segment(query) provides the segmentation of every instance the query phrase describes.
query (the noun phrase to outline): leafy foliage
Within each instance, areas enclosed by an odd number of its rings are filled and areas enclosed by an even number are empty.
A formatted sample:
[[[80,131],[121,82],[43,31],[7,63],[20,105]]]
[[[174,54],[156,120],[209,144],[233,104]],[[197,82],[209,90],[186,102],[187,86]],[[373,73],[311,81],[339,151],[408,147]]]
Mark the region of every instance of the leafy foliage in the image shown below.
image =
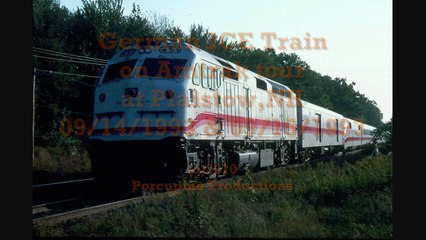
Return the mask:
[[[379,148],[382,153],[387,153],[391,151],[392,151],[393,143],[393,118],[391,118],[391,120],[383,124],[376,128],[373,134],[374,134],[374,139],[377,144],[379,144]]]
[[[375,126],[382,124],[382,115],[376,103],[354,89],[355,83],[348,83],[345,78],[333,78],[316,72],[295,53],[276,53],[274,49],[268,49],[264,50],[256,48],[250,49],[245,48],[247,43],[227,41],[209,33],[207,28],[194,24],[190,27],[188,35],[171,21],[165,17],[151,12],[143,12],[140,6],[134,4],[131,13],[127,16],[123,14],[122,0],[107,0],[103,1],[87,0],[82,1],[83,5],[74,12],[69,11],[66,7],[61,7],[59,0],[33,0],[33,46],[40,48],[106,60],[112,57],[115,52],[120,46],[113,49],[103,49],[99,44],[99,38],[103,32],[115,32],[117,41],[124,37],[132,39],[146,36],[191,39],[195,39],[196,43],[190,42],[212,53],[236,63],[257,73],[259,66],[264,70],[260,73],[265,76],[265,69],[271,65],[277,68],[290,66],[303,68],[302,76],[296,78],[291,75],[279,75],[272,77],[275,81],[282,83],[293,89],[302,91],[301,97],[310,102],[340,113],[349,118],[362,120],[366,123]],[[42,146],[56,146],[56,142],[45,136],[58,134],[58,124],[65,116],[73,119],[82,118],[87,124],[91,123],[94,94],[94,88],[89,86],[95,84],[95,79],[83,76],[74,76],[36,72],[36,113],[35,122],[36,129],[35,144]],[[35,69],[48,70],[82,75],[99,76],[104,68],[101,64],[70,62],[33,57],[33,65]],[[56,58],[63,58],[63,55],[57,55]],[[79,140],[86,141],[83,135]]]

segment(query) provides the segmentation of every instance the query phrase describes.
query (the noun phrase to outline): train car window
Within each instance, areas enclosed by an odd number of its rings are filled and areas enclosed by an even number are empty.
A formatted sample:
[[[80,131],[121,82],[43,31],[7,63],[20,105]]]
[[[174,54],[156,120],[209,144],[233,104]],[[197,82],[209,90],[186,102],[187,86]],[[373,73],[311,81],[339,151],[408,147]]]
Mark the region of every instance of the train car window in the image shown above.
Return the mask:
[[[316,113],[314,114],[318,116],[318,138],[319,142],[322,142],[322,123],[321,114]]]
[[[150,58],[146,58],[143,63],[142,69],[145,71],[144,75],[146,75],[150,77],[163,78],[180,78],[181,76],[187,61],[186,59],[164,59]]]
[[[256,78],[256,87],[260,89],[262,89],[266,91],[267,89],[267,87],[266,82],[260,79]]]
[[[338,143],[339,139],[339,121],[340,120],[336,119],[336,140]]]
[[[213,68],[211,68],[210,75],[209,85],[210,89],[215,89],[216,87],[216,70]]]
[[[219,88],[221,85],[223,76],[223,72],[219,70],[217,70],[217,87]]]
[[[119,79],[126,78],[125,76],[129,76],[131,75],[137,60],[138,59],[133,59],[135,60],[131,60],[118,63],[108,66],[105,76],[103,79],[102,83],[103,83]]]
[[[209,69],[207,65],[203,64],[202,65],[202,82],[201,80],[202,84],[203,89],[204,88],[208,88],[209,86]]]
[[[193,84],[195,85],[199,85],[200,83],[200,75],[201,77],[200,67],[198,63],[195,66],[193,74]]]
[[[350,121],[349,124],[349,129],[352,129],[352,125]]]
[[[216,83],[216,87],[219,88],[220,80],[220,73],[219,69],[216,69],[216,75],[215,73],[216,77],[215,79]]]

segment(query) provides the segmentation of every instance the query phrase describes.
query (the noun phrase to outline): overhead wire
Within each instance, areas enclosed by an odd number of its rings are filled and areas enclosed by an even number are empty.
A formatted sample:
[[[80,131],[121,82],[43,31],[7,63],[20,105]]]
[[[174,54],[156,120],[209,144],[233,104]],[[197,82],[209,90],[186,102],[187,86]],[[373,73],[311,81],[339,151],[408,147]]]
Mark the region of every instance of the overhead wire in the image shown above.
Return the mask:
[[[95,78],[99,78],[100,77],[89,75],[77,74],[61,72],[48,70],[35,69],[35,71],[50,73],[66,75],[76,76],[85,77]],[[95,87],[95,85],[89,84],[78,80],[72,79],[70,79],[68,80],[78,82],[84,85],[90,86],[91,87]]]
[[[74,63],[94,65],[105,66],[108,60],[103,59],[85,56],[56,51],[37,47],[33,47],[33,50],[36,54],[33,55],[33,57],[51,60],[56,61],[61,61]],[[84,74],[70,73],[58,71],[38,69],[34,69],[39,72],[43,72],[53,74],[58,74],[78,77],[82,77],[99,79],[99,76],[89,75]],[[68,79],[71,81],[77,82],[87,86],[94,87],[94,85],[90,84],[78,80],[72,79]]]
[[[105,66],[106,64],[101,63],[97,63],[84,61],[80,61],[68,59],[55,58],[51,57],[44,56],[38,55],[34,55],[32,56],[38,58],[42,58],[46,59],[59,61],[70,62],[84,64],[90,64],[94,65]]]
[[[97,58],[85,56],[73,54],[62,52],[46,49],[41,48],[33,47],[34,51],[37,52],[46,54],[50,55],[65,56],[69,58],[74,58],[82,60],[84,59],[90,61],[95,61],[105,63],[109,62],[107,61],[109,60]]]

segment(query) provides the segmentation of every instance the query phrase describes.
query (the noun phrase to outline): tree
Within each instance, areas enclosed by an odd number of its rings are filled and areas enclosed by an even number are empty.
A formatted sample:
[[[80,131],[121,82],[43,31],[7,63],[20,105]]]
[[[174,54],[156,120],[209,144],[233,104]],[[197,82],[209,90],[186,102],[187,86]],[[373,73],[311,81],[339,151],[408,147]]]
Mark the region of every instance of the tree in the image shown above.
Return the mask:
[[[67,8],[61,7],[58,0],[33,0],[33,45],[38,48],[47,49],[88,57],[108,60],[120,49],[119,40],[124,37],[132,39],[149,36],[160,37],[190,39],[189,43],[197,46],[209,52],[283,84],[294,90],[301,90],[303,99],[336,112],[353,119],[362,119],[366,124],[377,126],[382,123],[382,114],[376,103],[354,89],[354,83],[348,83],[345,78],[332,78],[315,71],[295,53],[276,53],[274,49],[245,48],[248,43],[221,39],[215,34],[210,34],[207,28],[199,24],[191,25],[188,36],[168,18],[152,12],[143,14],[140,5],[134,4],[130,15],[124,16],[123,11],[122,0],[107,0],[103,1],[83,0],[83,5],[74,12],[70,12]],[[80,75],[100,76],[104,66],[86,62],[81,63],[61,61],[36,57],[43,52],[34,52],[33,68],[44,70],[52,70],[58,72],[76,74],[81,76],[60,75],[47,73],[38,73],[36,84],[36,143],[40,145],[55,145],[57,138],[48,136],[58,136],[58,124],[62,118],[67,117],[74,119],[83,118],[87,123],[91,123],[94,97],[93,85],[96,79]],[[273,76],[266,74],[265,69],[272,66],[277,69],[289,67],[299,67],[303,69],[301,78],[292,75],[284,76],[280,74]],[[111,49],[104,49],[99,44],[99,37],[106,32],[115,33],[116,47]],[[63,60],[64,56],[60,54],[55,57]]]
[[[391,118],[391,120],[387,122],[376,128],[374,132],[373,131],[374,140],[379,146],[380,151],[383,153],[387,153],[391,151],[392,151],[393,145],[393,118]]]

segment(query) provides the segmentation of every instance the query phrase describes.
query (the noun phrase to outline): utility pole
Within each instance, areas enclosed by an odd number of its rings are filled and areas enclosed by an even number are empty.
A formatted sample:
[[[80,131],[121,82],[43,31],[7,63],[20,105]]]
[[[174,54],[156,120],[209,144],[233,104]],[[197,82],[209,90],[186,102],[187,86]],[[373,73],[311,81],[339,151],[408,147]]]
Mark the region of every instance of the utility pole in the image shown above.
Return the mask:
[[[32,125],[32,162],[34,165],[34,141],[35,121],[35,96],[36,90],[35,92],[36,82],[36,71],[37,71],[34,67],[33,76],[33,108]]]

